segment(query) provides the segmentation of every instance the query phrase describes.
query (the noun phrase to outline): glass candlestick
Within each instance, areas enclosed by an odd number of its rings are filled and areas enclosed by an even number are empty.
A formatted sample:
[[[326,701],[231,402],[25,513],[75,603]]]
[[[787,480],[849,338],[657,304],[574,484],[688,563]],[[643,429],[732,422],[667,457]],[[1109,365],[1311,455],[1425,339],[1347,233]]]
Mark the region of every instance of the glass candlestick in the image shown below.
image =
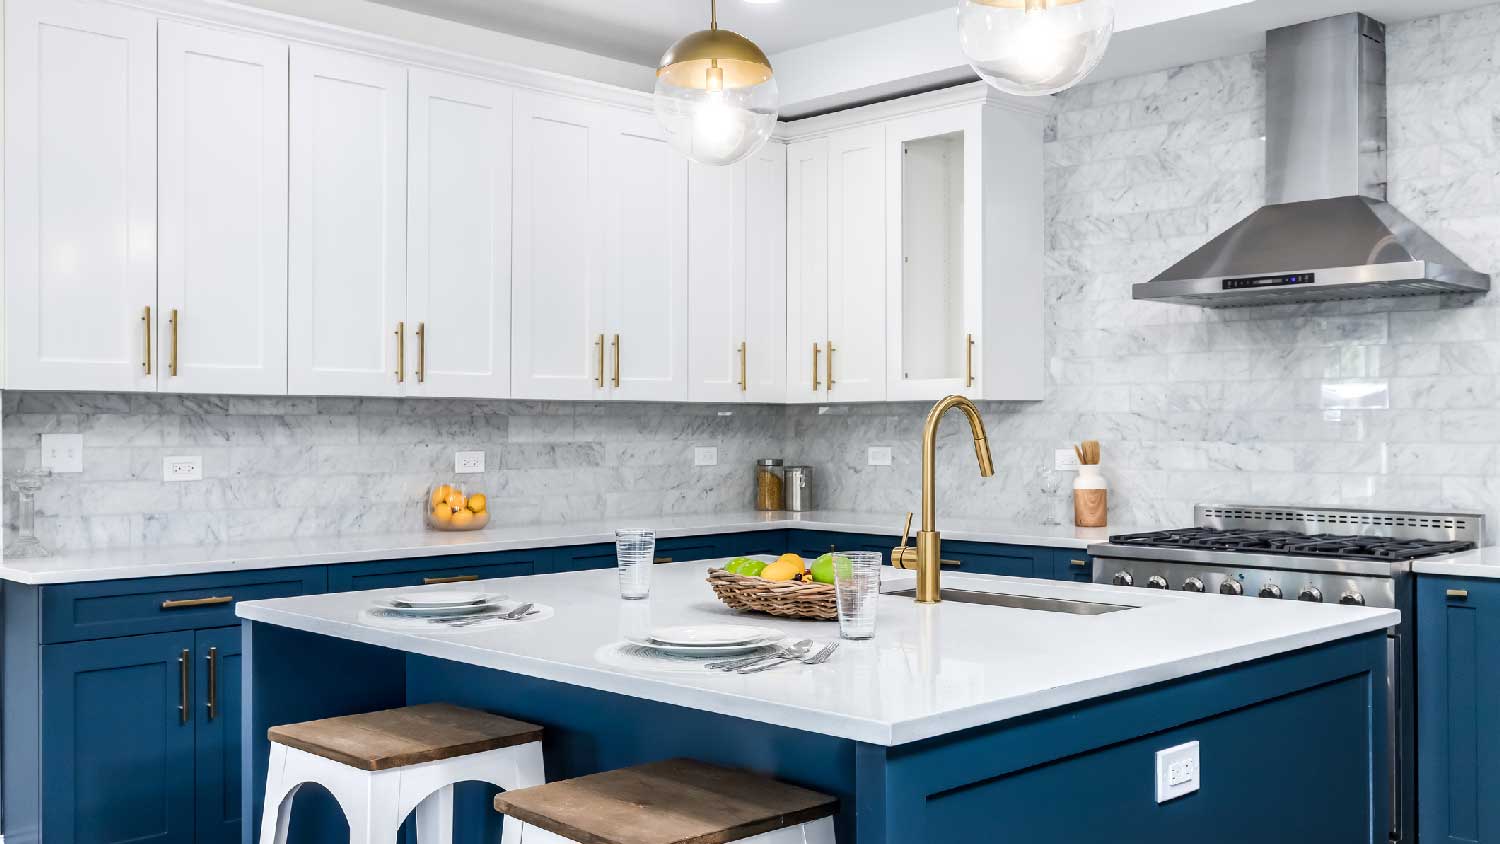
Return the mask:
[[[51,554],[35,535],[35,496],[50,475],[50,471],[46,469],[29,469],[15,472],[10,480],[10,486],[17,493],[18,505],[17,534],[4,546],[3,556],[8,559],[45,557]]]

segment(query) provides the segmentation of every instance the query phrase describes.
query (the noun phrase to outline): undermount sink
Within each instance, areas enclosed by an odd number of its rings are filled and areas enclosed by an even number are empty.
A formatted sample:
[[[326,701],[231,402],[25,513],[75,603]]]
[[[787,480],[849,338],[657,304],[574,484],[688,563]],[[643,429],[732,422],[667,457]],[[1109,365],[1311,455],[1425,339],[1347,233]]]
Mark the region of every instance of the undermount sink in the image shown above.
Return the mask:
[[[944,588],[940,590],[941,600],[954,602],[1081,615],[1098,615],[1139,608],[1132,605],[1114,604],[1067,599]],[[896,596],[915,597],[916,589],[905,589],[888,593]]]

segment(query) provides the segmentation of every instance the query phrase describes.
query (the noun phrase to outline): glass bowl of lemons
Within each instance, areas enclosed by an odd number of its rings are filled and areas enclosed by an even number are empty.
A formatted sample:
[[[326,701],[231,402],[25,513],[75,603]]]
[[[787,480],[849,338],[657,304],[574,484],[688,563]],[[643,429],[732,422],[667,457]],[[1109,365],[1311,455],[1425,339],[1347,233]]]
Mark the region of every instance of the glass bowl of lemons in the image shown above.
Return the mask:
[[[427,497],[426,522],[431,529],[447,531],[462,531],[475,530],[485,527],[489,521],[486,495],[476,490],[471,491],[459,484],[441,483],[430,488]]]

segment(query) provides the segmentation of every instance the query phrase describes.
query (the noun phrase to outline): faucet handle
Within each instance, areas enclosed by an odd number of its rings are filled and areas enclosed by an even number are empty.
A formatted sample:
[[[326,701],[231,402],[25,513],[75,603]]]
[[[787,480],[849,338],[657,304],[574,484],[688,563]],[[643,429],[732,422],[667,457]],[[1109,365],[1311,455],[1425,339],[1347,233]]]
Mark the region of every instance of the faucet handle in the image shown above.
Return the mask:
[[[908,547],[908,541],[913,514],[908,512],[902,534],[900,544],[892,550],[891,563],[894,568],[916,570],[918,559],[916,547]]]

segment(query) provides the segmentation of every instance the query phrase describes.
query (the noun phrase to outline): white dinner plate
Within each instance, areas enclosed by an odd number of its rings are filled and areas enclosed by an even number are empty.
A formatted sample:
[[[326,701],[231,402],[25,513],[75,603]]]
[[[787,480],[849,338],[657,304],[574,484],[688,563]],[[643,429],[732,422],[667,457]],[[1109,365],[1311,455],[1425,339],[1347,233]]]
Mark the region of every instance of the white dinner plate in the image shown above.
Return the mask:
[[[740,655],[768,648],[779,643],[783,639],[779,636],[773,639],[728,645],[676,645],[659,642],[648,638],[627,637],[626,641],[634,645],[668,655],[687,657],[714,657]]]
[[[693,625],[657,628],[650,631],[649,636],[652,641],[665,645],[695,647],[725,647],[757,644],[781,638],[782,634],[777,629],[746,625],[713,624],[709,625]]]
[[[425,607],[450,607],[470,605],[482,603],[494,597],[482,592],[453,590],[434,590],[421,592],[392,595],[391,602],[395,605],[418,608]]]
[[[374,601],[372,605],[394,616],[427,617],[462,616],[494,610],[505,605],[498,595],[478,603],[453,606],[416,607],[399,604],[390,599]]]

